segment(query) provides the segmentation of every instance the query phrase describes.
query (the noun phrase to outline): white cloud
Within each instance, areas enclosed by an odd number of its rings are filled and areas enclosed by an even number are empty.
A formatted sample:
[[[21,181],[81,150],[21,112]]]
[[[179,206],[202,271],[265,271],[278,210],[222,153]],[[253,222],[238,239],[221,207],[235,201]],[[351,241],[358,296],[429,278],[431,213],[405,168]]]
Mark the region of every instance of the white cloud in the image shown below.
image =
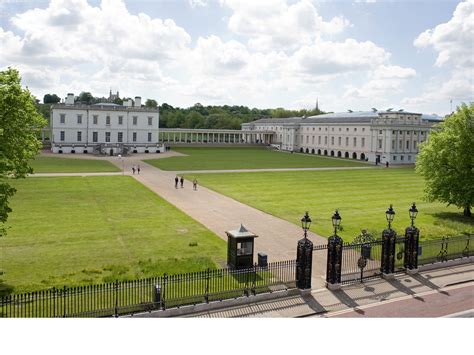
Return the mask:
[[[251,48],[264,51],[273,50],[293,50],[302,45],[309,45],[322,34],[333,34],[342,32],[350,23],[344,16],[336,16],[327,22],[323,20],[312,3],[307,0],[302,0],[290,5],[284,0],[267,0],[251,1],[223,0],[222,3],[228,6],[234,12],[229,19],[228,26],[232,32],[249,37],[248,43]]]
[[[449,22],[438,25],[433,29],[429,29],[420,34],[414,41],[414,45],[419,48],[424,48],[432,46],[438,55],[435,65],[439,67],[449,64],[459,68],[472,67],[474,63],[474,0],[468,0],[459,4],[454,12],[453,16]]]
[[[206,0],[188,0],[189,5],[193,8],[203,7],[207,7],[208,5],[208,1]]]

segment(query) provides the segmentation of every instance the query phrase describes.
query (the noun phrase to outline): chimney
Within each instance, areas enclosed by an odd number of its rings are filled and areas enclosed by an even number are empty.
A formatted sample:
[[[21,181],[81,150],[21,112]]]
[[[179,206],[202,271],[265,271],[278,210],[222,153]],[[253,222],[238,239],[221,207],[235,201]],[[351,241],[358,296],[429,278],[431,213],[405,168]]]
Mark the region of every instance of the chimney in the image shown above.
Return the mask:
[[[140,96],[136,96],[135,99],[135,107],[139,107],[140,109],[141,105],[141,98]]]
[[[74,105],[74,94],[72,93],[68,93],[66,98],[65,100],[65,104],[68,105]]]

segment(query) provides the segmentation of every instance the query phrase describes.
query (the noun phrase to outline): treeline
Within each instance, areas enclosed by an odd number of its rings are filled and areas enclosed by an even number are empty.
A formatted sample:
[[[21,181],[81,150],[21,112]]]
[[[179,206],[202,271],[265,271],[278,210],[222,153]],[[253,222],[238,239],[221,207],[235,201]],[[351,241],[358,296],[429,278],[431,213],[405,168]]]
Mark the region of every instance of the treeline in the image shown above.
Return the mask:
[[[310,116],[322,114],[323,112],[317,108],[310,110],[305,109],[297,110],[288,110],[283,108],[265,109],[249,108],[245,106],[231,106],[227,105],[219,106],[205,106],[199,103],[187,108],[174,107],[166,103],[159,106],[160,116],[160,128],[167,128],[215,129],[241,129],[241,124],[264,118],[280,118]],[[61,101],[56,94],[46,94],[43,100],[43,104],[37,104],[38,110],[49,122],[49,109],[51,104]],[[90,92],[81,92],[81,94],[75,98],[75,103],[92,104],[100,102],[103,98],[94,97]],[[146,99],[144,107],[155,108],[158,106],[157,101],[152,99]],[[126,98],[118,98],[114,99],[114,103],[121,105]]]
[[[165,103],[160,106],[160,127],[167,128],[184,128],[207,129],[240,129],[242,123],[247,123],[262,118],[278,118],[310,116],[324,113],[318,109],[308,110],[304,109],[300,110],[287,110],[283,108],[269,109],[265,109],[249,108],[245,106],[230,106],[226,105],[220,106],[204,106],[198,103],[191,107],[185,108],[174,107]]]

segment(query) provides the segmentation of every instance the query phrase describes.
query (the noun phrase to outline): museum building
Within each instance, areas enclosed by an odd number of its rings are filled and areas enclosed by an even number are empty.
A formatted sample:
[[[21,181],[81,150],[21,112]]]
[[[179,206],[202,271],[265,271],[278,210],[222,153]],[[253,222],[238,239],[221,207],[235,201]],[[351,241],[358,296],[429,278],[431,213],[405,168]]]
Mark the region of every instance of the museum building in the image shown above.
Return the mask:
[[[336,157],[363,160],[376,163],[413,164],[418,153],[419,144],[427,139],[430,131],[441,120],[436,116],[432,116],[401,111],[373,111],[366,112],[331,113],[308,117],[276,118],[266,118],[242,124],[242,131],[267,131],[267,136],[271,132],[269,143],[283,150]]]

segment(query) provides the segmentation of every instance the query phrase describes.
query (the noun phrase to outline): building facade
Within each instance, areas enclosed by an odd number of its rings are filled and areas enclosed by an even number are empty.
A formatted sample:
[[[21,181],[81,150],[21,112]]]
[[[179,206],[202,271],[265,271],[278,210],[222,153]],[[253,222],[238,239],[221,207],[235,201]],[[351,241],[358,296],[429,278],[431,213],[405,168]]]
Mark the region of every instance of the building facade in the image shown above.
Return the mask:
[[[376,163],[411,164],[415,162],[419,144],[427,139],[430,131],[440,120],[432,116],[400,111],[389,111],[375,112],[361,112],[333,113],[307,117],[299,117],[276,119],[261,119],[248,123],[242,124],[242,131],[271,131],[270,141],[267,143],[276,145],[283,150],[345,158],[364,160]]]
[[[114,155],[132,153],[153,153],[165,151],[163,147],[159,142],[159,108],[153,109],[142,107],[140,97],[135,97],[135,104],[131,100],[125,101],[123,105],[119,105],[111,103],[100,103],[92,105],[74,104],[74,94],[69,94],[64,103],[52,105],[51,110],[50,134],[51,140],[51,150],[55,153],[88,153]]]

